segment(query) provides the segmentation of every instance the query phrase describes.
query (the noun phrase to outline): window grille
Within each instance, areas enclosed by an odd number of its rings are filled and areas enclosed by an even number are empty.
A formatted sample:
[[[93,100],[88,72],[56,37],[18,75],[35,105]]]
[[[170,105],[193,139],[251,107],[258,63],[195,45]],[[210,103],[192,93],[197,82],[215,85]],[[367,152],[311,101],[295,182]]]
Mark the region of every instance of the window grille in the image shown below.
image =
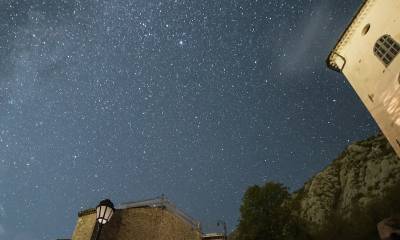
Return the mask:
[[[379,38],[375,44],[374,49],[374,53],[382,62],[386,67],[388,67],[400,51],[400,44],[393,39],[390,35],[385,35],[380,38]]]

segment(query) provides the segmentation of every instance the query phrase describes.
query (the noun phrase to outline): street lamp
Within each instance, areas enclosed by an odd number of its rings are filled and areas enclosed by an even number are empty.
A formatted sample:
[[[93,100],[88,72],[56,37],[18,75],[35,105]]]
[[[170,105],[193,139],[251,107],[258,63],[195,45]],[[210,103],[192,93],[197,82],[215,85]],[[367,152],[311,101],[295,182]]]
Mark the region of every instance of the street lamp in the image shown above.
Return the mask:
[[[101,201],[96,208],[96,220],[98,223],[98,227],[96,236],[95,240],[98,240],[102,229],[102,226],[110,221],[111,217],[112,217],[115,210],[114,207],[113,203],[108,199],[104,199],[106,200]]]
[[[227,237],[227,227],[226,222],[222,220],[218,220],[217,225],[218,226],[223,225],[224,233],[224,238],[225,240],[229,239]]]

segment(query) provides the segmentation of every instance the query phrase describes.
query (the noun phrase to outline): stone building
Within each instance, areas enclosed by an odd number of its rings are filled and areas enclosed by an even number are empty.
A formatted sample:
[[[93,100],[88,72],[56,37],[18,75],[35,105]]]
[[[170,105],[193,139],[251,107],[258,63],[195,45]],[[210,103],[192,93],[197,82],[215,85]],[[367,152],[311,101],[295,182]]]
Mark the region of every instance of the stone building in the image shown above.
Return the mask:
[[[399,55],[400,49],[400,0],[365,0],[347,28],[342,35],[334,48],[329,55],[327,62],[328,67],[344,74],[385,135],[396,152],[400,157],[400,59]]]
[[[224,234],[218,233],[207,233],[202,236],[202,240],[226,240],[227,238]]]
[[[103,226],[100,238],[100,240],[165,240],[201,240],[202,234],[201,235],[200,223],[194,220],[175,207],[173,204],[164,198],[158,198],[144,201],[127,203],[119,206],[112,217],[111,221]],[[89,209],[79,213],[77,223],[73,235],[72,240],[91,240],[95,235],[97,229],[96,216],[96,209]]]

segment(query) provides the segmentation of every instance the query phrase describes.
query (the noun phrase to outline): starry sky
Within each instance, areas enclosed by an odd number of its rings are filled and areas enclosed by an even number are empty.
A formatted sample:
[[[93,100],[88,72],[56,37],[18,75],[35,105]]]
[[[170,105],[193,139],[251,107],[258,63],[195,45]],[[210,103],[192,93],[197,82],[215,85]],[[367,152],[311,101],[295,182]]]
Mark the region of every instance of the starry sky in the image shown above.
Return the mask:
[[[248,186],[269,181],[279,181],[294,190],[329,163],[351,142],[370,136],[378,131],[376,125],[343,76],[326,68],[325,59],[362,0],[161,0],[0,0],[0,240],[51,239],[71,237],[79,211],[94,206],[102,199],[109,198],[116,204],[155,197],[164,194],[182,210],[202,222],[204,231],[217,231],[216,221],[223,218],[231,231],[238,222],[241,197]]]

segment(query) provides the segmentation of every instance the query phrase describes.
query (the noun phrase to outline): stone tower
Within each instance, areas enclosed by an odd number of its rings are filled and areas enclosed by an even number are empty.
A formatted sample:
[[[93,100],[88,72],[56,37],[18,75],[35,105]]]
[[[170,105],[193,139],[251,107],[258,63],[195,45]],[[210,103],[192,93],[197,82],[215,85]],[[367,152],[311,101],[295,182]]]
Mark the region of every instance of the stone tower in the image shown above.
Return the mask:
[[[364,2],[342,35],[334,48],[329,55],[327,62],[328,67],[344,74],[383,132],[396,152],[400,157],[400,59],[399,55],[400,47],[400,0],[365,0]]]

